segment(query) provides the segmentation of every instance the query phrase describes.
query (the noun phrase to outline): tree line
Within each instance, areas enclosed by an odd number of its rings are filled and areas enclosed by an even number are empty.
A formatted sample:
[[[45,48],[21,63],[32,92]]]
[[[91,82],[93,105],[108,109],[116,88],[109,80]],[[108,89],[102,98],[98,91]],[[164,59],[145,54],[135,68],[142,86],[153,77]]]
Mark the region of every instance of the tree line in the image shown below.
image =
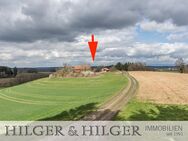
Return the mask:
[[[124,63],[118,62],[115,66],[116,69],[122,71],[147,71],[152,69],[150,68],[148,68],[145,63],[139,62],[128,62]]]

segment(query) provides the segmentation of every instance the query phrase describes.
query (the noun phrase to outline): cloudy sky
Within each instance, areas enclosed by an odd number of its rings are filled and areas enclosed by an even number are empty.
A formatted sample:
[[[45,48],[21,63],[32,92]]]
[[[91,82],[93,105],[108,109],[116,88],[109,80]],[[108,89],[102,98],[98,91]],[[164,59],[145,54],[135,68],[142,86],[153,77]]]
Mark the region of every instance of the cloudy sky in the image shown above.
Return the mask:
[[[121,62],[132,61],[141,61],[146,63],[149,65],[173,65],[175,61],[178,57],[182,57],[188,63],[188,0],[100,0],[16,0],[0,0],[0,65],[24,67],[53,66],[61,66],[65,63],[73,65],[78,64],[92,64],[90,65],[112,64],[121,61]],[[94,64],[92,61],[87,43],[90,39],[91,34],[95,34],[95,39],[98,40],[99,44]]]

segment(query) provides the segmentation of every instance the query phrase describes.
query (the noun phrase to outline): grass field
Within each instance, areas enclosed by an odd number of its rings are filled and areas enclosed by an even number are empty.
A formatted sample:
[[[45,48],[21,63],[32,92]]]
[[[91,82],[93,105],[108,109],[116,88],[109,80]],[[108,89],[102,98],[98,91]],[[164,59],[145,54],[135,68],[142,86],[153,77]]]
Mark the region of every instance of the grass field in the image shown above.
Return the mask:
[[[41,79],[16,86],[0,90],[0,120],[75,120],[79,119],[89,112],[95,109],[98,105],[106,100],[116,93],[126,85],[128,81],[126,77],[125,77],[120,74],[110,73],[105,73],[107,74],[96,77],[90,78],[62,78],[51,79],[47,78]]]
[[[131,120],[135,121],[136,120],[140,121],[157,120],[163,121],[168,120],[174,120],[172,121],[179,120],[188,120],[188,105],[184,105],[160,104],[155,104],[147,102],[142,102],[138,100],[135,99],[130,102],[129,103],[114,119],[117,120],[127,120],[131,121]]]

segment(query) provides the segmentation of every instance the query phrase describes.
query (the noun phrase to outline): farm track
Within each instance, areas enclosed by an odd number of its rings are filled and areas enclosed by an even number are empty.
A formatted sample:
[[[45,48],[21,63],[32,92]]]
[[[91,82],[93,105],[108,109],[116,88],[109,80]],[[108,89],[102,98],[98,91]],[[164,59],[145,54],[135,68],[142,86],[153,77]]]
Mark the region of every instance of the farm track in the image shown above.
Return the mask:
[[[125,106],[136,93],[139,85],[138,84],[137,80],[133,77],[127,73],[126,74],[124,73],[123,75],[127,76],[129,80],[129,83],[127,87],[122,90],[117,94],[107,101],[100,106],[100,107],[97,111],[93,112],[82,119],[83,120],[101,120],[112,120],[115,115]]]

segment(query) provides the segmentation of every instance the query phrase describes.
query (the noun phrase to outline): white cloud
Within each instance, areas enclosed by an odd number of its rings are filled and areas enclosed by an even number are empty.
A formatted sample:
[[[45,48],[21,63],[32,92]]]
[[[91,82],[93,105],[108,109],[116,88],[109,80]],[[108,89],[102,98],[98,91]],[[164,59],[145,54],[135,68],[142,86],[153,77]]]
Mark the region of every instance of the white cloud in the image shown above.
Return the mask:
[[[187,62],[188,58],[188,45],[185,43],[145,43],[135,42],[134,36],[135,32],[134,28],[125,29],[119,30],[101,31],[95,34],[95,38],[99,41],[99,45],[97,50],[96,59],[93,64],[90,55],[89,48],[87,42],[91,39],[90,35],[85,34],[77,37],[75,42],[56,42],[42,41],[38,41],[31,43],[12,43],[0,42],[1,49],[0,52],[0,56],[4,60],[0,59],[1,64],[15,66],[60,66],[64,63],[72,64],[76,64],[85,63],[97,65],[112,64],[121,61],[121,62],[132,61],[142,61],[148,64],[174,64],[175,60],[179,57],[183,57]],[[104,39],[107,38],[107,40]]]
[[[173,23],[169,20],[162,23],[158,23],[155,21],[143,20],[145,21],[141,21],[143,22],[136,24],[139,25],[142,30],[147,31],[155,31],[161,33],[165,33],[167,34],[166,39],[172,42],[176,42],[176,41],[180,42],[184,42],[184,41],[188,40],[188,27],[187,25],[182,26],[178,26]]]
[[[155,21],[144,21],[139,24],[141,28],[142,29],[146,31],[153,31],[164,32],[175,31],[177,29],[176,24],[175,26],[172,22],[168,21],[167,21],[163,23],[158,23]]]
[[[129,56],[140,57],[138,56],[147,57],[145,58],[150,57],[166,55],[173,53],[175,53],[178,47],[179,49],[181,45],[182,44],[177,44],[161,43],[148,44],[142,43],[138,43],[134,45],[132,46],[134,47],[129,47],[127,52]]]
[[[12,55],[8,53],[0,53],[0,57],[2,61],[3,60],[8,61],[12,59]]]
[[[183,32],[171,34],[167,37],[168,40],[173,41],[184,41],[188,40],[188,30],[187,32]]]

